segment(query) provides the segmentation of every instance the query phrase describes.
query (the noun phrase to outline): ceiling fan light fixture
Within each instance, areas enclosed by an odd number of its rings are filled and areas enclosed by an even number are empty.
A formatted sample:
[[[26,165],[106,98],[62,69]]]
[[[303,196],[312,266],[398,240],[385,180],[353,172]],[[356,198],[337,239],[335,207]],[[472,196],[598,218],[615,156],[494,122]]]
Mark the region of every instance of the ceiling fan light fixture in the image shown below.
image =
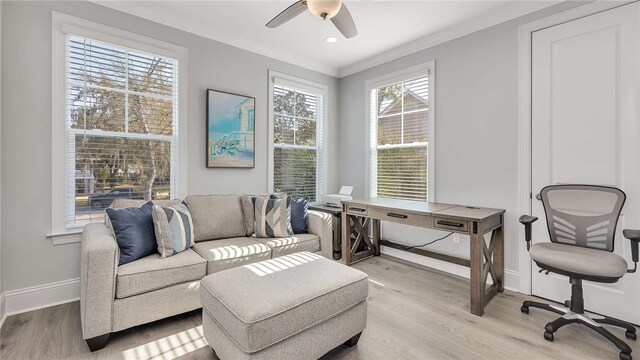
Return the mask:
[[[325,20],[330,19],[336,15],[339,11],[342,5],[342,0],[307,0],[307,6],[309,10],[313,15],[317,17]]]

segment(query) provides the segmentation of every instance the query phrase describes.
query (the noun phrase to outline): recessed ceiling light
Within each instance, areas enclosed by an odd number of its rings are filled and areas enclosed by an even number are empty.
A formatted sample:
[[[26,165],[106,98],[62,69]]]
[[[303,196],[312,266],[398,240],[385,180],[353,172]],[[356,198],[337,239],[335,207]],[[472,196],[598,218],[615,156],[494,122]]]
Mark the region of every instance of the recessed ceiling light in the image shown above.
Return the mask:
[[[336,43],[338,39],[335,37],[329,37],[325,39],[327,40],[326,41],[329,43]]]

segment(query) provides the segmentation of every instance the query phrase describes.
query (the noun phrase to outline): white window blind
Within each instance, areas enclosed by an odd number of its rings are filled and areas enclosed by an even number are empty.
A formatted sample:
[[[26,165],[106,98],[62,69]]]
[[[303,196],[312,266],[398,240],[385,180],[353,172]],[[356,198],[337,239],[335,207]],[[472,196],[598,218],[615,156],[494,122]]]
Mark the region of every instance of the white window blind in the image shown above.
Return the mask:
[[[273,89],[273,131],[274,135],[273,144],[273,176],[274,192],[285,192],[294,197],[309,197],[310,201],[317,201],[322,194],[324,178],[323,166],[324,162],[323,141],[324,98],[322,94],[283,83],[276,80]]]
[[[178,133],[178,60],[69,34],[66,37],[66,88],[65,205],[66,226],[73,226],[102,219],[104,209],[116,198],[143,199],[168,199],[176,195],[176,180]]]
[[[370,195],[379,197],[425,201],[429,198],[428,189],[428,150],[429,134],[428,123],[429,101],[429,76],[424,76],[372,89],[370,94],[371,116],[370,147]]]

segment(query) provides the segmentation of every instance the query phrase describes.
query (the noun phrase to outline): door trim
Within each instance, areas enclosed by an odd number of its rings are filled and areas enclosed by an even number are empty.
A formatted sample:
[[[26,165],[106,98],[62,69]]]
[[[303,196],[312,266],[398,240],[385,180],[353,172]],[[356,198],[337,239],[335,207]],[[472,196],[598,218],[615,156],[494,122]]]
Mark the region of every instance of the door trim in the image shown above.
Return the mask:
[[[518,204],[519,214],[531,214],[532,202],[531,175],[532,157],[531,110],[532,63],[531,58],[532,34],[540,30],[622,6],[639,1],[597,1],[537,20],[520,26],[519,31],[519,54],[518,125],[519,129],[518,140],[518,157],[519,161],[518,172]],[[530,295],[532,291],[532,262],[529,256],[524,239],[524,226],[518,226],[519,292]]]

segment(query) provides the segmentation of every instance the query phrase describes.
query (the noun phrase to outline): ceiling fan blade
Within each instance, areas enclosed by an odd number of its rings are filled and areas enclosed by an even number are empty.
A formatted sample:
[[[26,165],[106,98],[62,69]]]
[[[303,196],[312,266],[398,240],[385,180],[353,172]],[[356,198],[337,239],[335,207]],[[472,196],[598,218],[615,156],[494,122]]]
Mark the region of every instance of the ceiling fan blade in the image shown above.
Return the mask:
[[[338,30],[347,38],[352,38],[358,34],[357,28],[351,15],[345,4],[343,3],[339,11],[331,20]]]
[[[307,10],[306,0],[299,0],[287,8],[268,22],[265,26],[269,28],[275,28],[289,21],[300,14]]]

